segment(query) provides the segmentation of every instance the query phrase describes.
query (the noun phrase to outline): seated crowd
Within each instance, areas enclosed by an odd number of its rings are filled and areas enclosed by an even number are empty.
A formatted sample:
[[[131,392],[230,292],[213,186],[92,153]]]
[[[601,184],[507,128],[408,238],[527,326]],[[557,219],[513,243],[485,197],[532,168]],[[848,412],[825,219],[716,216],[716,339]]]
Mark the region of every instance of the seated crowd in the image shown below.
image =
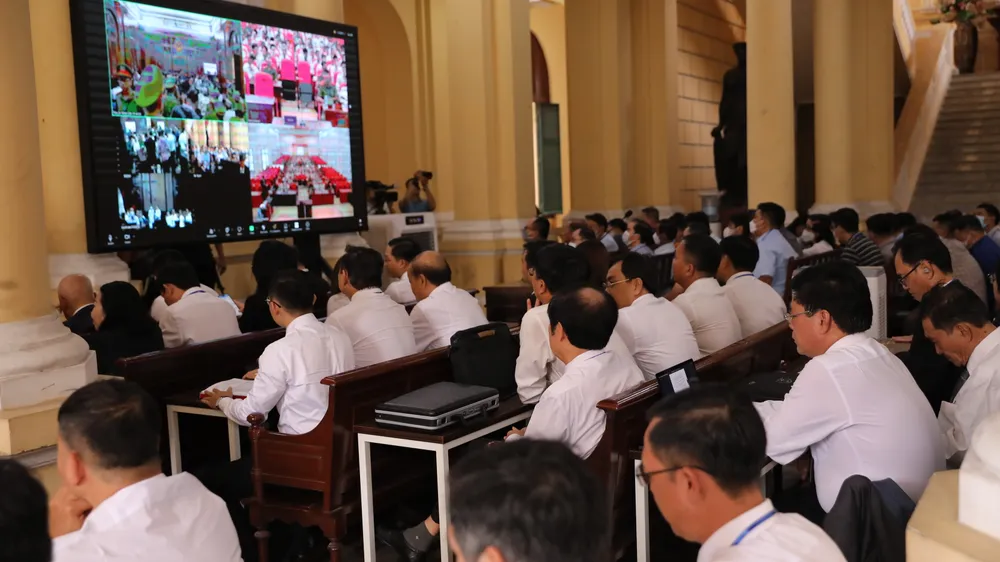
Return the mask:
[[[904,214],[873,215],[862,226],[857,212],[848,208],[787,223],[784,208],[763,202],[754,211],[732,215],[717,238],[704,212],[661,219],[656,207],[616,220],[596,213],[566,227],[563,245],[549,240],[549,221],[539,218],[526,227],[521,271],[533,294],[521,322],[514,377],[519,400],[535,407],[526,427],[509,429],[500,444],[466,455],[450,474],[451,533],[448,539],[459,560],[600,561],[610,556],[611,531],[603,517],[608,499],[585,463],[604,436],[606,418],[595,404],[645,383],[676,364],[709,355],[786,321],[799,353],[809,359],[783,399],[754,402],[731,387],[700,384],[665,398],[649,412],[637,478],[646,485],[676,536],[702,545],[698,560],[841,561],[845,555],[825,531],[846,482],[856,475],[895,489],[912,510],[935,471],[961,464],[977,426],[1000,409],[1000,334],[993,325],[997,286],[987,287],[1000,266],[998,211],[981,204],[972,216],[953,211],[935,217],[933,229]],[[144,298],[129,283],[109,283],[95,293],[86,277],[70,276],[59,285],[59,306],[68,327],[88,340],[106,373],[118,358],[276,327],[286,332],[261,354],[245,399],[217,389],[202,400],[244,427],[250,414],[277,412],[277,432],[299,436],[315,429],[330,407],[326,377],[449,345],[455,333],[488,323],[477,299],[452,284],[452,271],[445,257],[398,238],[383,251],[350,247],[333,269],[332,289],[300,265],[293,248],[276,241],[260,245],[251,269],[259,287],[244,303],[233,305],[199,282],[192,265],[168,253],[157,258]],[[59,409],[59,470],[64,485],[49,505],[47,534],[37,528],[46,518],[38,487],[20,467],[0,460],[0,482],[22,492],[0,502],[0,545],[0,562],[10,548],[17,560],[257,560],[242,498],[250,496],[250,454],[222,471],[162,476],[158,443],[162,415],[153,399],[132,383],[110,379],[77,390]],[[873,315],[868,283],[859,267],[887,267],[918,304],[910,313],[911,347],[898,357],[868,335]],[[425,520],[402,531],[380,526],[377,536],[407,560],[424,560],[441,530],[436,510]],[[759,489],[760,471],[768,459],[812,473],[773,504]],[[784,303],[790,259],[840,249],[839,258],[803,269],[791,277],[791,303]],[[396,279],[383,292],[383,272]]]

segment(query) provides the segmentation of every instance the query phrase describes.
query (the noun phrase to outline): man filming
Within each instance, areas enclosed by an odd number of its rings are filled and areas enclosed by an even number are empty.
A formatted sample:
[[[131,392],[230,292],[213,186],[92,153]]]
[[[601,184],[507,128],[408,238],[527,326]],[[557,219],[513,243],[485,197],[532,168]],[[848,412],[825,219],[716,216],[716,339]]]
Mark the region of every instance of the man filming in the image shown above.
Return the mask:
[[[406,191],[404,197],[399,203],[399,210],[403,213],[412,213],[433,212],[436,207],[436,201],[429,187],[429,181],[433,179],[433,173],[426,171],[417,171],[412,178],[408,179],[406,183]],[[421,192],[426,193],[426,199],[421,199]]]

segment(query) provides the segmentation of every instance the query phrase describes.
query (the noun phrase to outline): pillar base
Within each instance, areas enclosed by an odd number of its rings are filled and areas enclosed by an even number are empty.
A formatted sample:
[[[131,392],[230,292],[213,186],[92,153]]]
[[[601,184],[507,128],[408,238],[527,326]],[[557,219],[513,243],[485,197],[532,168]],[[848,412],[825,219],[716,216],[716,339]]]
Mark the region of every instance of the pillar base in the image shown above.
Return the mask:
[[[75,390],[95,380],[97,375],[96,356],[83,339],[73,334],[53,315],[0,325],[0,407],[0,411],[31,406],[66,397]]]
[[[129,282],[131,277],[128,265],[113,254],[54,254],[49,256],[49,266],[51,287],[56,288],[61,279],[68,275],[79,274],[87,276],[94,286],[95,290],[104,284],[114,281],[122,281]]]
[[[891,201],[858,201],[860,202],[838,203],[816,204],[809,211],[810,214],[828,214],[845,207],[853,208],[857,211],[862,220],[875,214],[884,213],[893,213],[898,211]]]

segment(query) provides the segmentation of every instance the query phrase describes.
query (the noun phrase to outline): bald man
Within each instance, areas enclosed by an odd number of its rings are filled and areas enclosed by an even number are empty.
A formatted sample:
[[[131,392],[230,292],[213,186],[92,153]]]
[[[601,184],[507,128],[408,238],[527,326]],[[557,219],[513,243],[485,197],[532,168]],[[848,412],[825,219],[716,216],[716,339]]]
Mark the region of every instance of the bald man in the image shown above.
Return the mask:
[[[488,322],[477,299],[465,291],[455,287],[451,282],[451,270],[447,262],[441,254],[431,251],[426,251],[419,254],[410,264],[408,277],[414,294],[419,302],[410,313],[418,352],[448,346],[453,335],[459,331],[487,324]]]
[[[66,319],[64,325],[77,335],[82,335],[94,332],[95,330],[91,314],[95,301],[94,289],[89,278],[83,275],[69,275],[61,280],[57,288],[59,307],[60,311]]]

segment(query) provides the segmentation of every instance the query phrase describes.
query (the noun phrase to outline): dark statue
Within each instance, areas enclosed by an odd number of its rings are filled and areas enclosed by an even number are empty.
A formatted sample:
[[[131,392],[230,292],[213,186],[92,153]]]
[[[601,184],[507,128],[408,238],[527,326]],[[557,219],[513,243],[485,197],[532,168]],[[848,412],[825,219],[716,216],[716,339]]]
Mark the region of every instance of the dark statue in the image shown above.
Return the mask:
[[[748,191],[747,158],[747,76],[746,43],[740,42],[732,45],[738,61],[737,66],[727,71],[723,78],[722,96],[719,106],[719,125],[713,129],[715,169],[717,186],[722,195],[720,202],[721,207],[745,207],[747,203]]]

